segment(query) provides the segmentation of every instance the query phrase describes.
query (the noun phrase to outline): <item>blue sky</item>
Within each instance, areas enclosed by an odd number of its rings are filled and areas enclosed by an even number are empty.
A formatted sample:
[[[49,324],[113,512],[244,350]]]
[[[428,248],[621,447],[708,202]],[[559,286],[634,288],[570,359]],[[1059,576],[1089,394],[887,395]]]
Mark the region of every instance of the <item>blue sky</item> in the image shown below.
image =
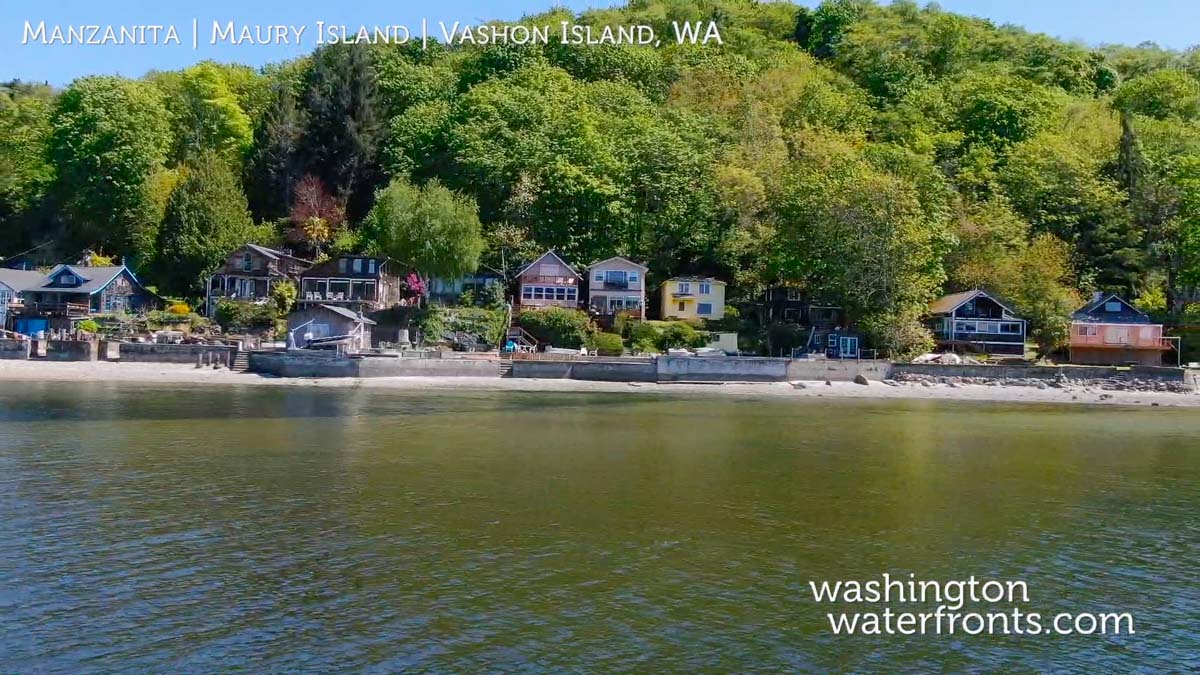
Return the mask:
[[[575,9],[616,4],[602,0],[442,0],[432,3],[392,0],[212,0],[204,3],[169,0],[0,0],[0,80],[16,78],[62,85],[81,75],[105,73],[137,77],[152,69],[176,69],[204,59],[239,62],[257,66],[311,52],[313,27],[316,21],[353,26],[384,24],[418,25],[423,18],[431,22],[475,22],[492,19],[511,19],[543,10],[554,4]],[[1180,50],[1200,41],[1200,0],[941,0],[940,5],[947,10],[989,18],[998,23],[1014,23],[1036,31],[1091,44],[1154,42]],[[183,45],[151,46],[21,45],[25,22],[53,24],[172,24],[178,27]],[[304,24],[310,26],[302,46],[207,45],[202,36],[198,50],[191,47],[192,20],[197,19],[203,36],[213,20],[255,24]]]

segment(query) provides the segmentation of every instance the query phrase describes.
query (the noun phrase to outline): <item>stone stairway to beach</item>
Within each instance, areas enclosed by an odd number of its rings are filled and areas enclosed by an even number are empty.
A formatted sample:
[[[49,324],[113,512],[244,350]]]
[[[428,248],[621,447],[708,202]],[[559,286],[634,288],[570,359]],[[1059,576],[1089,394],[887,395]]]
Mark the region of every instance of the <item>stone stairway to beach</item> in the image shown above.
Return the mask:
[[[247,372],[249,369],[249,365],[248,352],[239,349],[236,353],[230,369],[233,372]]]

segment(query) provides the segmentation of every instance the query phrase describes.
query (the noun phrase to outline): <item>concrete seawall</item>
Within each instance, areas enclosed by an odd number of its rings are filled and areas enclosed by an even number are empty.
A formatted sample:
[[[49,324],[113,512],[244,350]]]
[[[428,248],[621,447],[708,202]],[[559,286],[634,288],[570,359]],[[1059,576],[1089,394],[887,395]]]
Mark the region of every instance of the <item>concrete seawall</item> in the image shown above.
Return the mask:
[[[195,345],[139,343],[119,343],[117,358],[124,362],[143,362],[166,363],[195,364],[199,358],[207,357],[220,363],[230,364],[238,348],[221,345]]]
[[[1061,366],[1040,366],[1028,365],[1010,366],[923,364],[898,364],[891,366],[891,376],[908,375],[920,375],[936,377],[983,378],[997,381],[1027,379],[1055,379],[1061,376],[1071,380],[1134,379],[1192,383],[1193,376],[1186,369],[1140,366],[1123,369],[1114,367],[1065,365]]]
[[[517,378],[548,379],[572,379],[596,381],[627,382],[657,382],[656,366],[652,360],[588,360],[566,360],[562,361],[550,360],[514,360],[512,364],[512,377]]]
[[[53,340],[34,341],[33,352],[39,355],[38,357],[49,361],[96,361],[98,357],[98,343],[94,341]]]
[[[251,372],[285,377],[308,378],[349,377],[500,377],[499,361],[480,359],[434,359],[363,356],[338,359],[335,354],[283,352],[249,352],[249,368]]]
[[[0,360],[25,360],[29,358],[31,345],[30,341],[26,340],[22,340],[0,339]]]

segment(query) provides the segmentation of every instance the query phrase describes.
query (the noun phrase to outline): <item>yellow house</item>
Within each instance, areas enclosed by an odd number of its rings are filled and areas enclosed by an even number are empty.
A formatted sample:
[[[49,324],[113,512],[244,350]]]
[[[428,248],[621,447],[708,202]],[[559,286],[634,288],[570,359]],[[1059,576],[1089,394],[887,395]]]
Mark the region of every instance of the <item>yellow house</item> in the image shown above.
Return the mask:
[[[712,278],[690,277],[676,277],[666,281],[660,286],[661,296],[661,319],[720,319],[724,317],[726,283]]]

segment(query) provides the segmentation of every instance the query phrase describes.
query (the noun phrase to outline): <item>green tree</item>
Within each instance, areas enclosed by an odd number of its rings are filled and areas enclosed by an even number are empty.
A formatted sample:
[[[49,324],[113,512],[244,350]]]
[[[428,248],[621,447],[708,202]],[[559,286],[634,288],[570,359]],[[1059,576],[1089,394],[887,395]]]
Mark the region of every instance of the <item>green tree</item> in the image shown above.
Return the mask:
[[[69,235],[73,246],[99,248],[120,253],[133,253],[131,224],[138,222],[151,198],[148,188],[149,180],[162,166],[171,143],[167,112],[158,90],[148,85],[116,77],[86,77],[72,83],[58,98],[51,117],[49,155],[57,170],[56,195],[65,208],[70,222]]]
[[[476,204],[472,199],[456,194],[435,181],[421,188],[401,179],[396,179],[377,193],[374,206],[363,224],[364,233],[380,252],[425,275],[446,278],[458,278],[477,269],[484,246]]]
[[[177,77],[160,78],[160,85],[166,94],[165,101],[173,119],[176,158],[183,159],[208,150],[215,152],[240,168],[242,162],[253,141],[253,129],[250,117],[242,108],[237,95],[226,78],[226,71],[214,63],[204,62],[180,72]]]
[[[1145,116],[1160,120],[1173,118],[1185,120],[1193,120],[1200,116],[1200,81],[1182,70],[1158,70],[1157,71],[1131,80],[1120,85],[1115,92],[1112,101],[1113,107],[1125,113]]]
[[[195,294],[204,288],[205,277],[234,249],[247,243],[272,244],[269,228],[256,227],[251,219],[245,198],[235,175],[223,159],[210,152],[199,155],[184,166],[182,180],[172,193],[167,206],[164,225],[160,232],[158,244],[157,277],[163,290],[181,295]]]
[[[313,57],[312,66],[307,76],[303,101],[307,124],[301,147],[301,155],[306,161],[306,173],[318,176],[347,206],[347,214],[353,222],[361,218],[369,209],[372,195],[382,178],[379,166],[379,153],[383,126],[374,61],[368,45],[339,43],[321,48]]]

